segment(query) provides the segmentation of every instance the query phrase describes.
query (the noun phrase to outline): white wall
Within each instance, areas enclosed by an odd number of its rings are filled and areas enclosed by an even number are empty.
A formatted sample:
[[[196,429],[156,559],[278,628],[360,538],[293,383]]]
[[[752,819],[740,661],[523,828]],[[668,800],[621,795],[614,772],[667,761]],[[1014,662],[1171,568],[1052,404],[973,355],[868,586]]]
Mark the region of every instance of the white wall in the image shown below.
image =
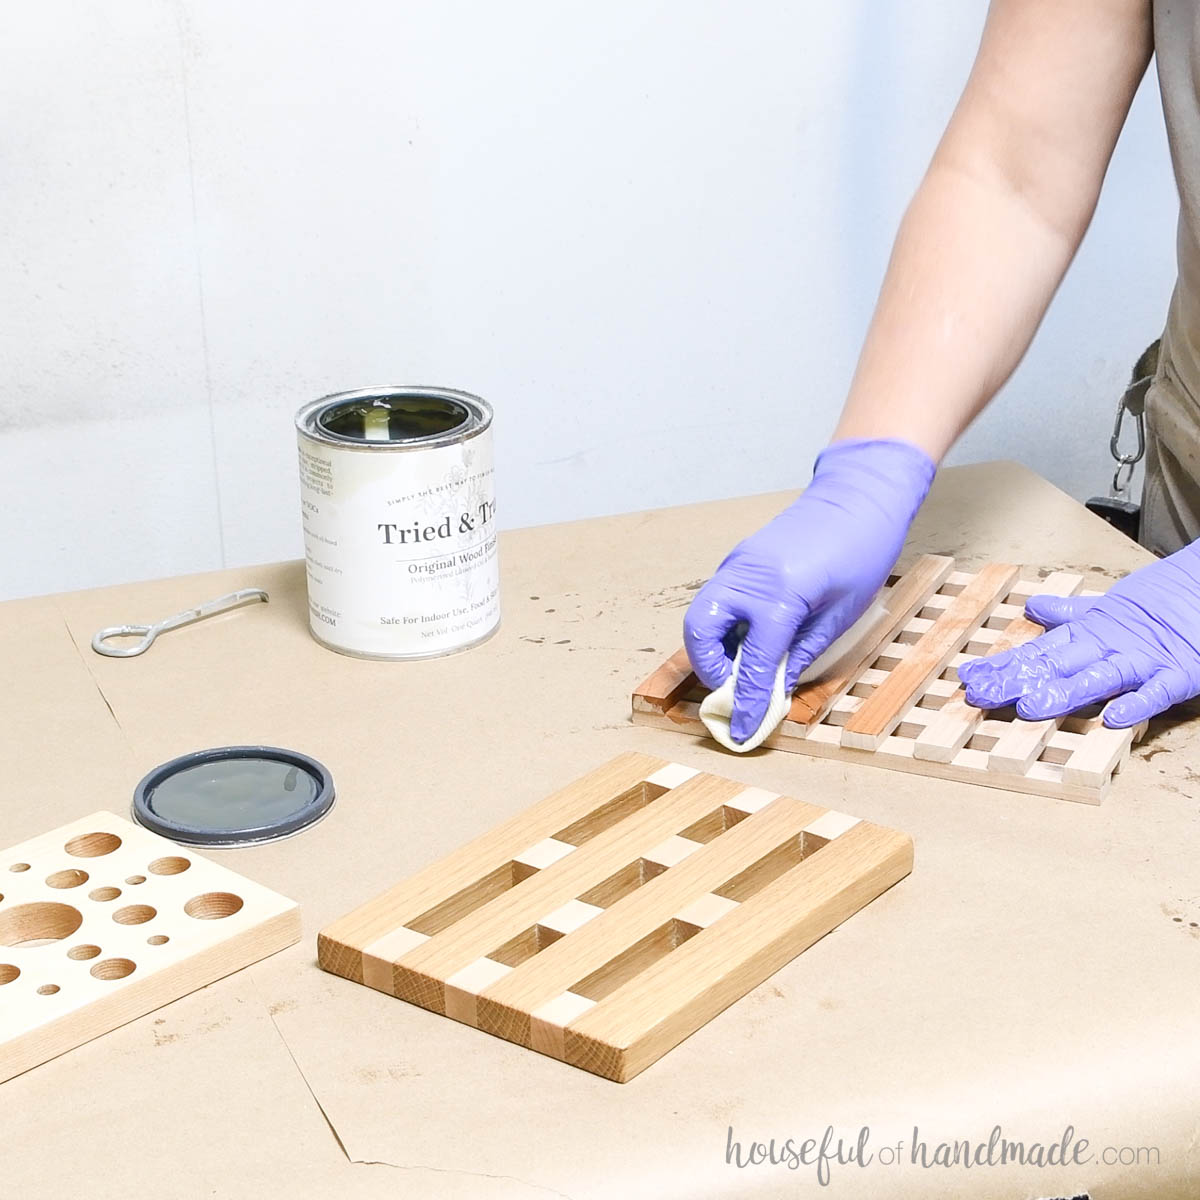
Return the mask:
[[[222,0],[45,0],[10,12],[0,47],[0,495],[6,515],[0,598],[299,555],[292,413],[308,398],[369,383],[435,383],[479,392],[495,403],[502,525],[520,525],[802,485],[840,405],[896,226],[970,66],[985,6],[982,1],[617,0],[609,3],[344,0],[340,3]],[[1018,457],[1079,497],[1103,488],[1113,405],[1133,358],[1160,326],[1171,284],[1175,201],[1153,79],[1139,97],[1094,228],[1036,347],[1005,394],[965,439],[952,461]]]

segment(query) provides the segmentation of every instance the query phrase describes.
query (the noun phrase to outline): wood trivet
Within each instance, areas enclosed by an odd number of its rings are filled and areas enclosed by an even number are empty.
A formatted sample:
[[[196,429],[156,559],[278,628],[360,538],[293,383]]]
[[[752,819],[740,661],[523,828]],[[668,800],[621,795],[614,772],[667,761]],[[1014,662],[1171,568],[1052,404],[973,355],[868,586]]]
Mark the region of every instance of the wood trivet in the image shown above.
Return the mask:
[[[322,968],[621,1083],[629,1079],[912,870],[912,842],[908,836],[843,814],[650,756],[630,752],[589,774],[329,926],[318,937],[319,962]]]
[[[1070,800],[1099,803],[1145,725],[1127,731],[1104,728],[1097,711],[1035,723],[1018,719],[1013,709],[986,711],[968,706],[957,680],[957,667],[968,659],[1009,649],[1045,632],[1022,615],[1026,600],[1033,594],[1099,595],[1083,588],[1083,576],[1056,571],[1041,579],[1021,578],[1018,567],[993,562],[976,573],[956,571],[952,557],[923,556],[904,575],[892,578],[880,596],[883,611],[847,651],[818,678],[795,693],[789,715],[763,745],[782,750]],[[633,722],[708,738],[697,712],[706,691],[692,672],[685,651],[679,650],[635,690],[632,697]]]

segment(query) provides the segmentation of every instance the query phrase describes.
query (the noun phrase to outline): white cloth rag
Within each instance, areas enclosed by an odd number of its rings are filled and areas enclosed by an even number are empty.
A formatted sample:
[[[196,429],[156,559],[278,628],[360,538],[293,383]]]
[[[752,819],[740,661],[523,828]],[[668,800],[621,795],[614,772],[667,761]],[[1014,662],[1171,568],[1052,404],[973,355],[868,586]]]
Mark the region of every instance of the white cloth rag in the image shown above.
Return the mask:
[[[724,747],[738,753],[745,753],[758,748],[775,730],[790,710],[791,694],[785,690],[785,676],[788,655],[784,655],[777,668],[767,710],[758,728],[746,741],[739,743],[730,737],[729,726],[734,704],[734,694],[741,658],[740,645],[734,659],[730,676],[721,686],[704,698],[699,709],[699,717],[714,739]],[[828,647],[800,676],[797,686],[821,677],[870,626],[878,622],[887,610],[883,604],[876,600],[857,621]]]

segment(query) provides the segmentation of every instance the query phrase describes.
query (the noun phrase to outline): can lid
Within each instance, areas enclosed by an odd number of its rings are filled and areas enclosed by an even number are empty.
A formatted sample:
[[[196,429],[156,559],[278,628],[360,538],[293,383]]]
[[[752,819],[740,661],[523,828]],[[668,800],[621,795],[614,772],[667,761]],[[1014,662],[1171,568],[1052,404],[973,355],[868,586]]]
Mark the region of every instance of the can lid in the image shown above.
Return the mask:
[[[136,786],[132,806],[134,820],[157,833],[185,845],[227,847],[261,844],[293,835],[320,820],[333,806],[335,795],[332,776],[325,766],[308,756],[292,750],[263,746],[231,746],[198,751],[171,760],[153,769]]]

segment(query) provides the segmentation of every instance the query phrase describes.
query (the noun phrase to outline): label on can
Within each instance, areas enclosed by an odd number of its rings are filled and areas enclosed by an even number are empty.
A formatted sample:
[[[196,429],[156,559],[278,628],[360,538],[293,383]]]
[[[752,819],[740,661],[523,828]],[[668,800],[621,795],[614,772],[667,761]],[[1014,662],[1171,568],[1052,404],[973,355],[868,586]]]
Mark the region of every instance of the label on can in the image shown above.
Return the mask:
[[[491,433],[489,428],[456,444],[402,450],[341,446],[299,435],[301,494],[311,628],[317,639],[336,650],[372,657],[416,658],[447,653],[482,641],[499,623],[499,584]]]

